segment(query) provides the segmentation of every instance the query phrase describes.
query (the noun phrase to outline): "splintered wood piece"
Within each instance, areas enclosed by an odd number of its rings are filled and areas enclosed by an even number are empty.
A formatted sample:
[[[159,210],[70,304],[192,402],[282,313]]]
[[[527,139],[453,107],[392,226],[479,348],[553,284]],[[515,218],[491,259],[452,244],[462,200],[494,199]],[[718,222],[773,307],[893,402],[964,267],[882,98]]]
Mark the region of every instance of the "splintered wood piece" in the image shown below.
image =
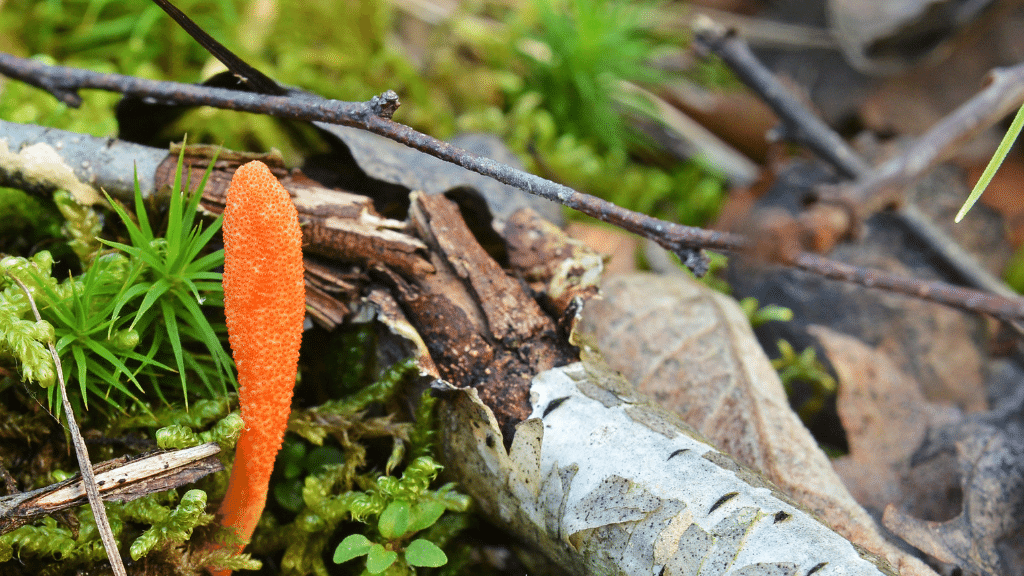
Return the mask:
[[[501,341],[530,338],[551,324],[551,320],[544,315],[539,306],[526,291],[521,283],[509,277],[496,261],[487,254],[465,224],[457,205],[443,196],[430,196],[419,194],[414,197],[414,205],[417,209],[410,212],[419,229],[429,243],[445,257],[453,272],[470,287],[485,317],[491,335]]]
[[[362,267],[355,265],[344,266],[330,263],[306,255],[303,259],[305,278],[307,311],[316,323],[328,330],[332,330],[342,324],[352,312],[352,303],[367,280],[366,274]]]
[[[212,442],[195,447],[177,450],[160,450],[133,458],[123,457],[107,461],[94,466],[96,481],[102,499],[106,501],[125,502],[137,499],[149,494],[172,489],[194,482],[211,473],[222,470],[223,466],[218,457],[220,446]],[[68,480],[29,492],[0,497],[0,534],[4,534],[33,520],[86,502],[86,495],[80,474]]]
[[[348,305],[332,296],[319,286],[307,281],[305,294],[307,311],[316,323],[328,330],[332,330],[342,324],[351,311]]]

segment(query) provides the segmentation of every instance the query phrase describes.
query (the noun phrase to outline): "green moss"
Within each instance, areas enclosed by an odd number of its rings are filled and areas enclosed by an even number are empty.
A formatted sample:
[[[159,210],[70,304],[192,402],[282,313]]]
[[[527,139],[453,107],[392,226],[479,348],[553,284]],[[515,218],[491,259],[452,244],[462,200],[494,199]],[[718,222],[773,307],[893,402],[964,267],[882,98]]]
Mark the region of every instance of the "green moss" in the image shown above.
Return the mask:
[[[205,512],[207,499],[206,493],[200,490],[188,490],[174,509],[153,504],[147,500],[148,505],[139,504],[133,507],[128,507],[135,502],[125,504],[125,513],[152,524],[130,545],[130,557],[136,561],[158,547],[172,547],[187,541],[196,527],[208,524],[213,520],[214,516]]]
[[[461,129],[496,132],[502,135],[513,150],[525,155],[527,169],[636,211],[691,225],[705,224],[717,214],[724,192],[721,179],[709,173],[693,162],[680,163],[668,168],[639,164],[621,148],[602,152],[591,142],[560,131],[555,117],[542,107],[543,97],[538,93],[528,92],[520,96],[509,113],[493,108],[474,114],[466,114],[459,119]]]
[[[255,5],[220,0],[211,4],[192,0],[176,4],[234,52],[283,83],[342,100],[362,100],[389,88],[398,91],[403,103],[395,119],[443,139],[461,129],[484,129],[504,136],[530,169],[635,210],[690,224],[704,223],[713,216],[721,199],[721,182],[695,163],[646,166],[629,155],[635,146],[611,98],[618,80],[655,83],[665,77],[646,64],[658,42],[685,43],[686,38],[653,38],[638,8],[607,0],[541,0],[516,12],[469,4],[407,45],[395,40],[395,30],[401,17],[389,3],[364,0],[281,1],[272,11],[258,12]],[[62,63],[159,79],[198,81],[220,66],[168,18],[146,0],[94,1],[15,2],[0,15],[0,26],[26,54],[43,54]],[[218,143],[234,149],[281,149],[289,163],[297,164],[310,152],[324,149],[312,131],[258,116],[200,108],[178,119],[167,138],[189,131],[195,142]],[[104,135],[115,133],[111,109],[118,95],[87,92],[83,110],[68,111],[38,90],[10,82],[1,87],[0,117]],[[26,34],[21,22],[42,17],[40,33]],[[699,72],[721,68],[704,66],[696,72],[703,81],[720,83],[719,75]],[[310,27],[308,22],[332,22],[332,26]]]
[[[836,394],[837,384],[822,361],[818,359],[814,347],[810,346],[798,353],[787,340],[779,340],[777,344],[781,356],[772,361],[772,366],[776,369],[789,397],[794,397],[794,388],[798,383],[806,386],[809,392],[803,404],[796,409],[804,423],[809,423],[821,412],[829,398]]]
[[[189,490],[180,500],[174,491],[151,494],[127,503],[106,503],[106,509],[115,537],[132,542],[129,549],[133,559],[137,560],[155,550],[169,551],[188,539],[196,527],[208,524],[213,520],[213,515],[205,513],[206,495],[202,490]],[[78,525],[76,530],[60,524],[53,517],[47,517],[34,524],[23,526],[0,537],[0,563],[11,561],[16,555],[24,569],[36,569],[41,574],[73,573],[75,568],[104,560],[106,556],[90,508],[83,505],[75,515]]]
[[[592,138],[604,149],[623,154],[627,147],[626,124],[615,104],[614,94],[621,92],[619,82],[656,82],[664,77],[648,64],[654,46],[640,27],[640,10],[638,6],[609,0],[535,0],[535,7],[539,17],[538,33],[533,37],[534,43],[519,43],[528,71],[526,86],[542,95],[543,107],[552,114],[560,131],[582,138]]]
[[[102,227],[101,218],[98,212],[90,206],[84,206],[78,203],[68,191],[60,190],[54,194],[54,203],[65,221],[60,230],[68,240],[68,245],[74,252],[83,266],[89,266],[100,252],[102,244],[99,237]]]

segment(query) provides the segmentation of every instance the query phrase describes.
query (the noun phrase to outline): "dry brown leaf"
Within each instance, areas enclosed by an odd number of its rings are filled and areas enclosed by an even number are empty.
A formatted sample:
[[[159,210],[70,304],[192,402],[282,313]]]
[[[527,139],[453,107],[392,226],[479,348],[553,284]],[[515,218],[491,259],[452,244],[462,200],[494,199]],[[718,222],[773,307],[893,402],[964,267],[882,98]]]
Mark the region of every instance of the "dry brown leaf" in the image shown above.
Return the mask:
[[[762,303],[789,307],[795,314],[792,322],[766,324],[757,331],[763,343],[774,343],[783,338],[799,350],[813,342],[805,331],[808,324],[825,325],[840,332],[855,336],[871,346],[883,349],[899,369],[917,378],[925,397],[933,402],[952,403],[970,413],[988,408],[984,379],[987,355],[984,320],[935,303],[880,290],[867,290],[852,283],[841,283],[790,269],[764,266],[734,258],[729,267],[728,280],[738,297],[754,296]],[[940,279],[956,283],[947,266],[937,265],[937,258],[926,257],[920,240],[887,214],[878,214],[864,222],[862,237],[858,241],[838,244],[829,255],[832,259],[859,267],[873,268],[922,279]],[[953,216],[969,189],[964,184],[961,171],[947,166],[934,171],[906,194],[909,200],[941,230],[946,222],[952,227]],[[987,220],[980,228],[945,231],[990,271],[1000,271],[1006,249],[1000,222],[989,212],[978,212],[979,221]],[[767,206],[783,206],[801,196],[779,186],[766,194],[764,198],[776,197]],[[799,187],[806,171],[801,168],[794,173],[780,175],[779,183]],[[953,192],[963,192],[957,200]]]
[[[960,485],[963,496],[962,510],[956,517],[944,522],[918,519],[892,506],[886,508],[883,520],[885,526],[911,544],[944,562],[958,564],[967,572],[996,576],[1019,576],[1024,573],[1024,543],[1022,537],[1021,519],[1024,515],[1024,405],[1024,390],[1019,390],[1016,396],[990,412],[968,416],[963,422],[930,432],[928,442],[915,456],[915,460],[929,461],[955,451],[960,474]]]
[[[949,497],[951,491],[957,490],[958,472],[951,457],[912,467],[912,457],[924,442],[930,428],[954,423],[962,417],[960,411],[927,402],[914,378],[899,369],[883,351],[868,346],[858,339],[820,326],[811,326],[808,330],[823,348],[838,377],[839,383],[837,409],[847,436],[850,454],[832,463],[848,489],[860,504],[878,513],[892,503],[915,516],[933,519],[948,519],[959,513],[958,499]]]
[[[673,411],[741,462],[758,470],[832,525],[835,530],[865,548],[884,557],[904,575],[935,576],[921,561],[898,550],[882,537],[871,518],[848,493],[821,450],[788,405],[780,380],[755,338],[745,316],[734,301],[686,278],[638,274],[608,278],[603,288],[604,299],[590,302],[585,308],[580,330],[591,334],[611,366],[668,409]]]

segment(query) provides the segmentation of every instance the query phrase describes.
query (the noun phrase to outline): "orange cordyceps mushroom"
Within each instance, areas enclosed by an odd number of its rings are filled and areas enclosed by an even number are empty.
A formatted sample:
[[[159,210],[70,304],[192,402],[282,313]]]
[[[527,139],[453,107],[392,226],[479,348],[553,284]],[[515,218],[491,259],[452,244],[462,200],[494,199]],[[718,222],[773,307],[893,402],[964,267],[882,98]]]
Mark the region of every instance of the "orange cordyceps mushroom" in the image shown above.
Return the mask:
[[[225,313],[230,345],[237,368],[240,387],[239,399],[245,427],[238,442],[228,489],[219,511],[222,524],[233,529],[244,540],[250,539],[265,505],[271,473],[286,429],[296,377],[305,308],[301,231],[296,210],[286,190],[261,161],[252,161],[237,169],[228,188],[223,224],[224,256],[223,288]],[[214,574],[227,574],[231,571],[219,571]]]

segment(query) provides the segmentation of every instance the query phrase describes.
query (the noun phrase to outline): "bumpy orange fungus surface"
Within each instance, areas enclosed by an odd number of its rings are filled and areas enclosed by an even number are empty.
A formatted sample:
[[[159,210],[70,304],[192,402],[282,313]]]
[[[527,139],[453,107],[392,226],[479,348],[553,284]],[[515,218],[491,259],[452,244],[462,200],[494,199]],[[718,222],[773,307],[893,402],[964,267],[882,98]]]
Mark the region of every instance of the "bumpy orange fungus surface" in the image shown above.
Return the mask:
[[[270,476],[286,429],[296,375],[305,309],[301,232],[296,210],[285,190],[263,162],[253,161],[240,167],[235,173],[228,190],[223,225],[225,260],[223,277],[224,305],[230,345],[238,372],[241,412],[245,425],[237,446],[228,491],[219,511],[224,525],[233,528],[245,541],[250,538],[265,506]]]

